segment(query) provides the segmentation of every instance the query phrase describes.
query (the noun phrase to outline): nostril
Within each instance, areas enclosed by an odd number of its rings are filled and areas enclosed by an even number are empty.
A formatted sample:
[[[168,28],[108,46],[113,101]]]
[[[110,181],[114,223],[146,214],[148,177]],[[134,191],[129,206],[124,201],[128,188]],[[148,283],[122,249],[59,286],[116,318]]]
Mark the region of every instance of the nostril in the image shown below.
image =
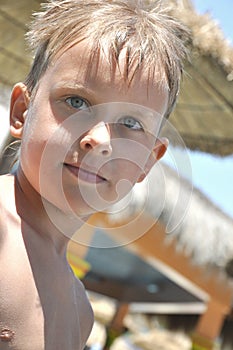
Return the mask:
[[[102,155],[104,156],[108,156],[110,152],[107,150],[102,150]]]
[[[89,143],[85,143],[84,147],[85,147],[86,150],[89,150],[93,148],[91,144]]]
[[[110,143],[109,144],[107,143],[108,144],[103,144],[100,150],[103,157],[104,156],[110,156],[112,153],[112,147]]]

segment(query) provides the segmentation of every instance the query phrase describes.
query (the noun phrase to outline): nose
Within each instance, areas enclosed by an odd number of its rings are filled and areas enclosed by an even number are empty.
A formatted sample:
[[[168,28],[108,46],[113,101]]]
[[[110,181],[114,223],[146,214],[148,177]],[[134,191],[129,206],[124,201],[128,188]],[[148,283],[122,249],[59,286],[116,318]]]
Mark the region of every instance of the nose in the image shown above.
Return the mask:
[[[100,122],[91,129],[81,138],[80,142],[80,146],[82,150],[87,151],[94,150],[99,154],[105,156],[110,156],[112,152],[111,141],[110,131],[108,127],[104,122]]]

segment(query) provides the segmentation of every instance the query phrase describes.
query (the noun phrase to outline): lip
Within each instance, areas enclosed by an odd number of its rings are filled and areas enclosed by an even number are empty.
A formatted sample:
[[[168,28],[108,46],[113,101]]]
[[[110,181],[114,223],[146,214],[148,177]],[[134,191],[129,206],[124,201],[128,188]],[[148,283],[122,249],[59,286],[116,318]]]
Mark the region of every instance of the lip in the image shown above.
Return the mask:
[[[80,167],[77,165],[70,164],[64,163],[65,168],[66,168],[79,180],[83,181],[87,183],[93,184],[102,183],[107,181],[107,179],[97,173],[97,172],[84,169],[83,167]]]

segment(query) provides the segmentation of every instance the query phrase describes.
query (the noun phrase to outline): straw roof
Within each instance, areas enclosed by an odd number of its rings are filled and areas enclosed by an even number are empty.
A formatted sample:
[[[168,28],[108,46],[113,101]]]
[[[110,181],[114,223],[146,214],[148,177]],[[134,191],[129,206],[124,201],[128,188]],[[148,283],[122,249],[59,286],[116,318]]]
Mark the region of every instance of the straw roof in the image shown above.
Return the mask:
[[[176,110],[171,117],[171,121],[189,148],[222,155],[233,154],[233,105],[232,101],[233,91],[233,49],[224,37],[217,23],[208,14],[200,15],[195,12],[190,0],[163,0],[165,4],[172,5],[174,14],[180,18],[190,29],[193,34],[191,56],[191,63],[186,63],[186,75]],[[25,45],[24,36],[32,11],[39,10],[40,0],[21,0],[14,2],[3,0],[0,7],[0,88],[11,87],[16,82],[24,79],[28,71],[31,60],[31,57]],[[151,7],[156,0],[146,0]],[[6,103],[1,92],[0,103]]]
[[[171,1],[164,0],[173,5],[173,11],[176,16],[185,24],[191,29],[192,35],[192,44],[195,51],[195,55],[198,52],[203,55],[212,57],[214,59],[221,65],[223,69],[226,73],[226,78],[229,82],[233,80],[233,48],[228,39],[224,35],[217,20],[214,20],[210,13],[200,14],[197,13],[194,8],[191,1],[187,0],[169,0]]]
[[[171,121],[182,137],[188,147],[223,155],[233,153],[233,105],[232,101],[233,91],[233,49],[225,39],[218,25],[208,14],[200,15],[195,12],[190,0],[163,0],[166,4],[173,5],[173,11],[191,30],[193,34],[192,47],[192,63],[187,63],[187,71],[190,76],[186,75],[176,110],[171,117]],[[221,266],[233,257],[233,233],[232,220],[224,215],[209,200],[196,190],[192,193],[189,210],[176,231],[180,244],[190,251],[195,259],[200,262],[216,263]],[[41,0],[21,0],[13,3],[5,0],[0,5],[0,67],[5,67],[0,69],[0,85],[9,88],[15,82],[24,78],[27,73],[31,59],[24,42],[24,36],[32,10],[38,10]],[[166,182],[166,192],[160,193],[155,192],[165,186],[153,186],[154,181],[158,182],[155,168],[149,178],[152,184],[150,198],[147,204],[147,210],[157,217],[160,212],[160,218],[166,223],[171,216],[171,212],[174,206],[172,200],[179,187],[179,179],[168,169],[164,170]],[[146,183],[135,186],[133,199],[130,208],[126,209],[125,213],[130,211],[139,210],[145,201]],[[165,203],[164,208],[156,207],[152,198],[163,198],[156,202]],[[189,196],[190,186],[182,179],[182,187]],[[4,94],[5,89],[0,95],[0,103],[4,103],[7,98]],[[183,209],[181,203],[175,209],[181,213]],[[170,139],[172,139],[175,133],[171,132]],[[172,142],[176,143],[177,134]],[[155,0],[146,0],[151,4]],[[164,193],[168,194],[164,202]]]
[[[173,0],[167,2],[173,4],[174,14],[181,19],[181,21],[189,27],[192,33],[191,65],[187,63],[186,68],[188,76],[185,77],[177,107],[171,119],[172,122],[182,136],[185,143],[189,148],[222,155],[233,154],[233,148],[232,136],[233,126],[233,104],[232,100],[233,92],[233,48],[230,43],[225,37],[217,21],[213,19],[209,13],[201,15],[196,13],[192,4],[189,0]],[[189,117],[189,124],[187,128],[187,120]],[[229,132],[225,132],[228,127]]]
[[[233,219],[228,216],[224,213],[207,198],[202,192],[195,188],[193,189],[191,183],[178,175],[173,169],[162,163],[160,163],[153,168],[147,179],[140,183],[135,185],[131,193],[123,200],[112,208],[110,212],[109,217],[112,222],[120,222],[125,219],[130,219],[139,213],[144,212],[153,216],[155,221],[158,220],[164,224],[168,233],[164,240],[169,241],[177,237],[177,250],[184,250],[192,259],[195,264],[214,266],[223,269],[233,257]]]

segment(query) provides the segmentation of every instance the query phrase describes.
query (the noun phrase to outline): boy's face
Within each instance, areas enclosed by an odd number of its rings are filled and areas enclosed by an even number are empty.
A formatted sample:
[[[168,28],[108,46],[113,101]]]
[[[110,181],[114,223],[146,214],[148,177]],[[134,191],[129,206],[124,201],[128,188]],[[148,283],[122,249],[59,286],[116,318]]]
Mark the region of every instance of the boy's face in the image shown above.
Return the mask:
[[[126,60],[125,51],[120,54],[119,65],[111,69],[105,54],[101,53],[97,63],[97,58],[90,62],[90,52],[86,41],[74,45],[59,55],[53,62],[40,80],[36,92],[30,102],[25,87],[21,84],[16,86],[12,94],[11,111],[11,131],[13,136],[22,138],[21,156],[20,160],[22,169],[30,184],[46,199],[62,210],[67,211],[71,210],[80,216],[85,216],[96,211],[103,210],[126,195],[135,183],[142,180],[156,161],[162,157],[167,147],[167,141],[155,139],[161,123],[161,117],[167,109],[168,97],[168,91],[159,89],[158,83],[148,80],[148,75],[139,69],[136,73],[130,85],[124,80],[123,75]]]

